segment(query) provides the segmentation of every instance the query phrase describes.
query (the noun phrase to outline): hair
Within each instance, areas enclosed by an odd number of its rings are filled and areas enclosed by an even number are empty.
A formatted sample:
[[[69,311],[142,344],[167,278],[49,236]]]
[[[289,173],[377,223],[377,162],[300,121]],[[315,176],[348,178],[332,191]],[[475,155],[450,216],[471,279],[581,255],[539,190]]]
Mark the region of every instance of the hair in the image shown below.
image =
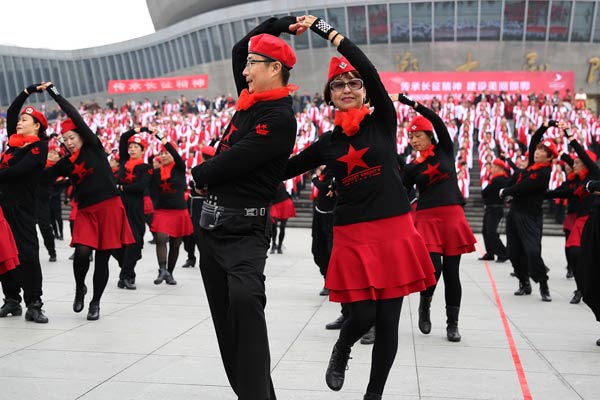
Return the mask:
[[[330,104],[331,102],[331,94],[330,83],[334,80],[343,76],[346,76],[350,78],[357,78],[362,79],[362,77],[358,71],[354,70],[353,70],[333,77],[326,82],[323,93],[323,97],[326,104]],[[369,96],[365,95],[365,102],[368,103],[369,101],[368,97]]]
[[[437,144],[437,140],[435,139],[435,135],[433,131],[426,130],[428,131],[423,131],[430,139],[430,140],[433,146]]]
[[[38,119],[31,115],[32,118],[34,122],[35,123],[39,124],[40,127],[39,128],[37,134],[40,140],[45,141],[43,140],[48,140],[49,138],[46,134],[46,129],[43,125]]]
[[[282,82],[284,85],[288,85],[290,77],[290,69],[289,69],[282,64],[282,68],[281,73]]]
[[[547,154],[548,158],[553,159],[554,157],[553,153],[551,152],[549,148],[544,145],[543,143],[539,143],[536,148],[537,149],[541,149],[545,150],[546,154]]]

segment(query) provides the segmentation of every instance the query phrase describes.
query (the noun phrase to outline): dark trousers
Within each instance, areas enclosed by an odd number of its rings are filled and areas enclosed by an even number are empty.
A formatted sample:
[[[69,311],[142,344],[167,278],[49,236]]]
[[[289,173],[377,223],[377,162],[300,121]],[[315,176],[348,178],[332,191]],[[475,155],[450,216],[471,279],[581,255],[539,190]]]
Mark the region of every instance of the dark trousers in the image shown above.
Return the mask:
[[[192,197],[190,200],[190,214],[193,227],[194,230],[192,235],[185,236],[183,239],[184,250],[186,251],[188,260],[196,260],[195,252],[195,248],[198,243],[200,232],[200,228],[199,223],[202,206],[204,199],[202,198],[196,198]]]
[[[503,206],[486,206],[483,219],[483,226],[482,231],[486,253],[489,255],[496,255],[501,259],[507,259],[507,251],[498,234],[498,226],[504,215]]]
[[[581,277],[583,296],[583,301],[588,305],[595,315],[596,320],[600,322],[600,290],[597,289],[600,287],[600,270],[598,262],[600,258],[600,212],[593,210],[583,229],[581,240],[581,253],[578,262],[578,273]]]
[[[60,194],[50,197],[49,203],[50,219],[50,224],[52,228],[55,237],[63,237],[63,226],[62,213],[61,198]]]
[[[42,272],[39,260],[39,246],[35,224],[35,218],[31,209],[26,207],[11,205],[2,205],[3,211],[6,219],[11,229],[18,249],[20,265],[15,269],[8,272],[0,276],[3,291],[5,298],[10,298],[16,300],[21,301],[20,290],[23,289],[25,302],[26,306],[36,301],[41,301],[42,291]]]
[[[324,214],[313,210],[312,233],[312,243],[311,250],[315,264],[319,267],[320,273],[324,278],[326,275],[331,254],[333,243],[333,225],[334,217],[333,213],[329,214]]]
[[[536,282],[546,282],[548,279],[544,262],[541,256],[541,246],[543,223],[543,219],[541,215],[531,215],[511,210],[508,214],[506,224],[508,254],[517,276],[521,282],[528,282],[530,277]]]
[[[264,310],[266,302],[264,269],[269,242],[270,221],[268,215],[261,217],[230,217],[223,224],[210,231],[202,229],[199,242],[200,252],[200,268],[224,367],[233,390],[241,400],[276,400],[270,373],[270,354]]]
[[[135,239],[135,243],[125,246],[113,252],[113,256],[118,260],[121,269],[119,279],[127,279],[136,280],[135,268],[138,261],[142,258],[143,240],[145,232],[145,217],[143,213],[143,199],[135,199],[135,201],[127,199],[123,201],[129,224]]]
[[[51,226],[50,217],[50,208],[47,199],[38,199],[37,206],[37,224],[43,237],[44,245],[48,252],[49,256],[56,256],[55,241],[55,237]]]

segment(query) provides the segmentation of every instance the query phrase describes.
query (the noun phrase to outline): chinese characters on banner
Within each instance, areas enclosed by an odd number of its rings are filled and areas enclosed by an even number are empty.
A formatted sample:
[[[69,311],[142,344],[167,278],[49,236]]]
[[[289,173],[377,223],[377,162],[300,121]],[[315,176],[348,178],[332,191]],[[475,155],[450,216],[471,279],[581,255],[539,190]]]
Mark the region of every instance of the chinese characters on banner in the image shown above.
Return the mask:
[[[120,80],[110,80],[108,83],[108,93],[113,94],[125,93],[144,92],[182,90],[191,90],[204,89],[208,87],[208,75],[204,74],[202,75],[184,76],[148,79]]]
[[[484,91],[499,93],[503,91],[509,94],[520,93],[524,95],[534,92],[544,91],[546,93],[552,93],[557,89],[562,96],[567,89],[574,92],[574,71],[568,71],[536,72],[524,71],[491,71],[485,72],[474,71],[470,72],[381,72],[380,75],[384,85],[389,93],[407,93],[414,99],[427,99],[434,96],[443,97],[450,95],[455,97],[472,92],[480,93]]]

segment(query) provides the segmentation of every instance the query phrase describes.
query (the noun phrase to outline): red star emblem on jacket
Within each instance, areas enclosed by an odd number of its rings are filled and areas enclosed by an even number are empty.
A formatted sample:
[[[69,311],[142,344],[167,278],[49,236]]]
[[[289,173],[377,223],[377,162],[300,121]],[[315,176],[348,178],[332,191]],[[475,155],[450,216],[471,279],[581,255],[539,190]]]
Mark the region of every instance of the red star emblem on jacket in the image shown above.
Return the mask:
[[[172,186],[172,183],[169,182],[165,180],[160,184],[161,192],[166,193],[171,193],[175,192],[175,191]]]
[[[31,153],[34,155],[39,155],[40,153],[40,149],[37,147],[35,147],[31,149]]]
[[[1,159],[0,168],[8,168],[9,166],[9,161],[15,156],[12,154],[4,153]]]
[[[585,190],[585,185],[579,185],[575,191],[572,193],[581,200],[591,194]]]
[[[355,150],[353,146],[349,145],[348,153],[343,156],[338,158],[337,160],[343,162],[347,164],[347,174],[350,175],[353,169],[357,166],[361,167],[368,168],[368,165],[362,160],[362,156],[369,150],[369,147],[364,148],[359,150]]]
[[[85,162],[82,161],[81,163],[76,163],[74,164],[74,168],[72,173],[73,175],[77,175],[78,179],[79,182],[83,181],[86,177],[94,172],[94,168],[85,169]]]
[[[124,183],[131,184],[135,178],[135,175],[133,171],[127,171],[123,179]]]
[[[267,124],[258,124],[256,127],[256,133],[260,135],[267,135],[269,132],[269,128],[268,130]]]
[[[445,179],[449,176],[449,173],[443,173],[439,171],[440,162],[439,162],[435,164],[427,164],[426,170],[424,172],[423,170],[423,175],[427,175],[429,180],[429,183],[432,184],[438,181]]]

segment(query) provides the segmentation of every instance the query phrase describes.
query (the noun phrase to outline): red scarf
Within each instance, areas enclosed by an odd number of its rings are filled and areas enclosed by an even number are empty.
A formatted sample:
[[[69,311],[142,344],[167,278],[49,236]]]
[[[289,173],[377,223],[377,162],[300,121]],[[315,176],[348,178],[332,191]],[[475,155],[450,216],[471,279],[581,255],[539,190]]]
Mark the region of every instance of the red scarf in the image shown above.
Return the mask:
[[[426,160],[429,157],[435,155],[434,150],[434,145],[432,144],[425,150],[419,152],[420,154],[418,158],[414,161],[417,164],[419,164]]]
[[[359,130],[360,124],[366,115],[370,113],[370,109],[364,105],[359,109],[355,108],[351,108],[347,111],[343,111],[337,110],[335,116],[334,125],[341,127],[343,132],[346,136],[354,136]]]
[[[492,174],[490,177],[490,181],[491,181],[495,178],[501,176],[508,177],[508,174],[505,172],[498,172],[500,173]]]
[[[51,167],[55,165],[57,161],[47,160],[45,167],[46,169]]]
[[[130,158],[124,165],[126,172],[131,173],[137,165],[143,164],[144,161],[143,158],[135,159]]]
[[[165,181],[170,179],[172,171],[175,165],[175,162],[170,163],[172,164],[166,165],[161,165],[160,170],[160,177],[161,181]]]
[[[527,168],[528,171],[534,171],[545,167],[549,167],[551,166],[551,162],[547,162],[543,163],[542,162],[538,162]]]
[[[248,89],[244,89],[241,93],[235,106],[236,111],[247,110],[258,102],[262,101],[277,100],[288,96],[292,92],[296,91],[299,87],[292,84],[288,84],[287,86],[281,87],[263,92],[250,94]]]
[[[589,172],[590,171],[586,169],[578,173],[579,178],[581,181],[585,181]]]
[[[76,161],[80,154],[81,149],[77,149],[77,150],[73,152],[69,158],[72,164],[73,163]]]
[[[574,181],[577,176],[576,174],[572,172],[567,175],[567,180],[570,181]]]
[[[10,147],[19,147],[17,148],[23,147],[26,145],[40,141],[40,139],[37,135],[35,136],[26,136],[22,134],[14,134],[10,136],[8,143]]]

